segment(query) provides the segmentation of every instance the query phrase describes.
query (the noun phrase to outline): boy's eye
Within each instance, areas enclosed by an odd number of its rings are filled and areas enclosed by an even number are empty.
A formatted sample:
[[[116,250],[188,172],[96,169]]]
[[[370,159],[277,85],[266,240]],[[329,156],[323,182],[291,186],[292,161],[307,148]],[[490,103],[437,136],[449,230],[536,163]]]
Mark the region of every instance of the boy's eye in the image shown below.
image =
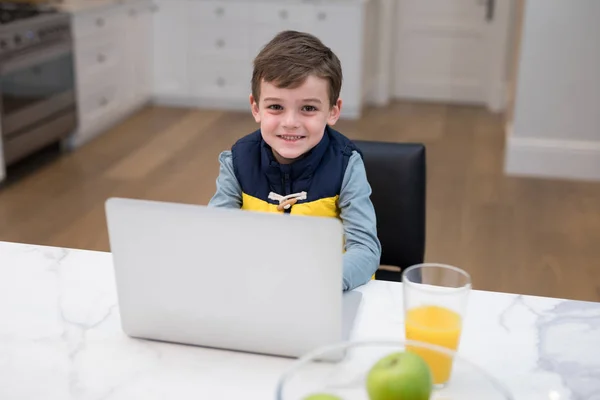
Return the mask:
[[[305,106],[301,109],[304,111],[308,112],[312,112],[317,111],[317,108],[313,106]]]
[[[283,107],[277,104],[272,104],[274,105],[269,105],[267,108],[269,109],[278,111],[283,109]]]

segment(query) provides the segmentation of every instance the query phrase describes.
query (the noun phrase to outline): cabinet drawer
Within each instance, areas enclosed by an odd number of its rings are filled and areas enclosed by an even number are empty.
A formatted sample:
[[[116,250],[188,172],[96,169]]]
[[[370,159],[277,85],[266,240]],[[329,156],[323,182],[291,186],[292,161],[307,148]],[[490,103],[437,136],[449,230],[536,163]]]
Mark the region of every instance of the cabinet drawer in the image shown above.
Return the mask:
[[[192,57],[199,56],[222,56],[236,58],[245,57],[249,57],[249,50],[250,36],[249,38],[250,27],[247,23],[242,22],[231,28],[221,25],[207,23],[195,26],[191,28],[191,35],[194,39],[189,50]]]
[[[200,58],[195,59],[192,64],[193,75],[191,77],[193,96],[197,97],[240,100],[242,101],[246,100],[251,92],[251,82],[252,67],[250,59],[244,59],[222,58],[216,61],[212,58]]]
[[[253,58],[257,56],[261,49],[281,31],[280,27],[276,24],[256,24],[252,29],[249,36],[250,40],[249,46],[250,52],[250,56]]]
[[[92,42],[87,45],[76,46],[76,64],[78,77],[82,82],[87,81],[89,77],[113,68],[122,64],[122,57],[119,43],[109,40]]]
[[[327,46],[331,47],[335,44],[338,47],[352,48],[357,46],[362,35],[363,23],[363,14],[360,7],[356,5],[319,5],[311,8],[310,14],[308,20],[310,27],[309,31],[319,37]],[[335,51],[337,49],[331,48]]]
[[[331,25],[332,32],[334,26],[341,26],[347,29],[353,27],[358,27],[360,22],[355,19],[360,13],[360,6],[353,4],[350,5],[341,4],[337,5],[316,5],[311,7],[308,18],[312,25],[317,24],[326,24]],[[338,30],[337,33],[343,35],[343,32]]]
[[[190,90],[188,78],[189,58],[194,40],[191,36],[188,24],[183,24],[179,21],[187,21],[189,1],[179,0],[157,0],[158,11],[154,16],[154,28],[152,44],[153,48],[152,52],[153,86],[154,94],[158,96],[186,96]]]
[[[280,30],[292,29],[303,30],[303,27],[307,25],[307,21],[311,16],[312,5],[285,4],[279,4],[276,2],[268,2],[253,5],[252,18],[255,23],[264,24],[277,24],[280,28]]]
[[[112,119],[118,109],[120,101],[119,94],[119,85],[117,81],[103,86],[99,86],[93,91],[80,90],[81,96],[78,102],[81,127],[84,130],[90,129],[107,119]]]
[[[158,11],[158,7],[150,0],[140,0],[140,1],[129,3],[123,6],[123,13],[130,18],[136,18],[146,13],[153,13]]]
[[[228,22],[237,22],[250,21],[250,6],[252,5],[247,2],[241,2],[210,0],[197,0],[189,2],[189,15],[192,21],[197,21],[213,22],[222,24],[225,23],[225,26],[230,28],[234,26]]]
[[[100,37],[114,36],[119,37],[122,32],[125,28],[124,23],[125,14],[122,7],[115,7],[103,11],[90,14],[84,14],[78,15],[74,18],[73,29],[75,37],[83,39],[91,36]]]

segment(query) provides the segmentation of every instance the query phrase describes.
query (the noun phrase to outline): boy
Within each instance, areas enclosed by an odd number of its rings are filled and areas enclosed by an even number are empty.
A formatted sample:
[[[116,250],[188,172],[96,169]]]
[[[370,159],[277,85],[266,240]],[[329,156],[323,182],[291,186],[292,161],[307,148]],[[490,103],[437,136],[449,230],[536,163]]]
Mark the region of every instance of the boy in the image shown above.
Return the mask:
[[[229,151],[222,152],[219,157],[220,167],[216,192],[208,206],[238,208],[257,211],[280,212],[302,215],[337,217],[342,220],[345,236],[345,252],[343,258],[343,291],[350,290],[368,282],[379,266],[381,246],[377,237],[375,212],[370,199],[371,191],[360,152],[350,140],[330,127],[339,119],[342,102],[339,97],[342,81],[341,65],[336,55],[311,34],[285,30],[274,37],[255,58],[250,99],[252,113],[260,129],[238,140]]]

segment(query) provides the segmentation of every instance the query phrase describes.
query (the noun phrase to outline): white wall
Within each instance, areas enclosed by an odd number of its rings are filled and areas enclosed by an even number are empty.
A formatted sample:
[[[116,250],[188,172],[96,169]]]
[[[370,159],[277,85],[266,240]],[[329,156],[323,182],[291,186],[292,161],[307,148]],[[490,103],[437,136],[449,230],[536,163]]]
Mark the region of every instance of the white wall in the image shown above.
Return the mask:
[[[506,171],[511,174],[584,179],[600,179],[600,0],[565,1],[561,0],[528,0],[525,5],[513,121],[507,139]]]

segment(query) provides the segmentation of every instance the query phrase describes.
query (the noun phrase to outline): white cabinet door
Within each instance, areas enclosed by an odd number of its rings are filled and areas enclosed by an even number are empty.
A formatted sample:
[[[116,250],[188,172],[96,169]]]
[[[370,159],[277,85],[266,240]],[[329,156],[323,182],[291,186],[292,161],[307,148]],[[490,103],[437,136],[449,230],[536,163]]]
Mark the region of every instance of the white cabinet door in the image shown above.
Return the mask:
[[[130,82],[129,65],[129,52],[127,36],[128,22],[125,7],[116,6],[100,9],[95,12],[74,15],[74,35],[77,95],[78,101],[78,126],[74,136],[70,140],[70,145],[76,147],[89,140],[101,132],[125,114],[128,106],[127,100],[131,90],[126,84]]]
[[[394,67],[395,97],[458,102],[483,103],[485,99],[487,79],[486,72],[488,54],[487,49],[490,23],[486,19],[486,1],[470,0],[399,0],[397,10],[397,25]]]
[[[156,96],[184,96],[189,93],[188,74],[188,15],[189,1],[183,0],[155,0],[156,10],[153,15],[154,36],[153,63],[154,70],[153,75],[154,86],[153,91]]]
[[[263,47],[281,31],[287,30],[310,31],[310,13],[311,5],[294,4],[282,2],[280,3],[266,2],[256,2],[252,8],[252,12],[250,17],[253,25],[250,34],[250,49],[252,60],[256,56]]]
[[[344,78],[340,95],[343,102],[342,111],[350,110],[352,115],[360,112],[362,100],[362,80],[363,70],[362,66],[363,56],[363,13],[360,5],[354,4],[350,5],[340,4],[333,5],[319,5],[311,9],[310,19],[311,25],[308,31],[317,37],[337,55],[341,63]]]
[[[189,2],[189,31],[193,41],[188,43],[189,67],[192,72],[189,79],[192,96],[205,104],[212,106],[217,104],[244,105],[248,103],[248,96],[250,92],[251,66],[251,55],[249,51],[251,26],[249,22],[250,4],[246,1],[233,1],[202,0]]]
[[[152,82],[153,42],[152,16],[153,4],[149,1],[143,1],[130,8],[128,12],[129,20],[127,24],[128,46],[127,44],[130,63],[131,80],[128,85],[131,89],[131,102],[133,107],[138,107],[150,98]]]
[[[194,71],[194,76],[190,81],[193,95],[197,98],[205,100],[215,100],[219,101],[228,100],[228,104],[237,105],[248,105],[248,97],[251,92],[251,81],[252,69],[249,61],[243,61],[236,59],[194,56],[191,61]],[[206,103],[212,106],[217,104]]]
[[[119,43],[123,50],[124,62],[121,69],[122,74],[121,76],[123,89],[122,94],[123,113],[127,113],[134,108],[137,100],[137,67],[140,48],[138,29],[138,13],[137,4],[133,3],[123,8],[123,12],[125,16],[122,32],[122,39]]]
[[[153,81],[154,41],[153,14],[157,9],[154,3],[150,2],[142,9],[142,16],[140,28],[140,35],[142,39],[142,55],[139,61],[139,70],[140,74],[138,86],[142,102],[150,100],[152,93]]]

